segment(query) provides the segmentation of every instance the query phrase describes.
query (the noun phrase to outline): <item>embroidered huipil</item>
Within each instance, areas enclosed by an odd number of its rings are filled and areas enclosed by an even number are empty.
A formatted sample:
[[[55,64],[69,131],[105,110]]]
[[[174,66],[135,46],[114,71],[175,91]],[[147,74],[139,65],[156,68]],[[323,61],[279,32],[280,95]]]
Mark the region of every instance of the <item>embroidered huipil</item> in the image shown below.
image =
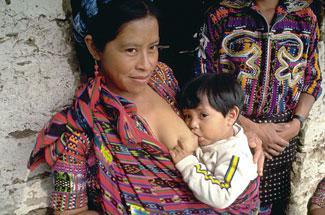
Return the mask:
[[[191,192],[173,163],[167,148],[153,137],[147,124],[137,113],[136,106],[131,102],[112,93],[107,89],[105,80],[102,76],[98,76],[77,91],[75,100],[72,106],[54,116],[48,125],[39,133],[36,144],[29,161],[29,168],[34,169],[39,163],[44,161],[51,167],[54,177],[54,191],[51,195],[51,207],[58,211],[69,210],[86,206],[103,214],[219,214],[218,211],[198,201]],[[176,93],[178,86],[170,68],[163,64],[159,63],[151,78],[149,85],[177,111],[174,106]],[[241,204],[248,204],[245,198]]]
[[[319,35],[316,17],[308,6],[308,2],[295,0],[291,1],[287,0],[280,1],[276,9],[272,24],[268,25],[267,21],[258,11],[253,1],[238,0],[234,1],[227,0],[221,2],[221,6],[209,12],[206,24],[203,28],[201,40],[201,46],[198,55],[199,62],[196,70],[197,74],[209,72],[229,72],[234,74],[241,84],[245,94],[243,114],[250,118],[255,118],[268,116],[286,112],[293,112],[298,102],[301,93],[308,93],[317,99],[321,92],[321,74],[318,62],[318,53],[317,46]]]

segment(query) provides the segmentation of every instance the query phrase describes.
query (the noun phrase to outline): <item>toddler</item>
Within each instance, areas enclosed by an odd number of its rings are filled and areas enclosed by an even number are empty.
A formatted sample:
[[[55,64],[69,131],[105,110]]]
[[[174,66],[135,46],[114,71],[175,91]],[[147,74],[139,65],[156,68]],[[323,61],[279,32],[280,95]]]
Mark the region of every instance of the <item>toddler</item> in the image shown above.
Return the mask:
[[[179,99],[179,107],[182,112],[185,122],[190,129],[198,138],[199,146],[194,153],[188,150],[185,145],[181,142],[170,151],[177,168],[181,173],[185,181],[193,192],[197,199],[211,206],[232,214],[257,214],[259,207],[259,179],[257,173],[257,166],[254,164],[252,155],[245,135],[241,126],[236,121],[240,113],[243,103],[243,93],[241,87],[231,75],[227,74],[205,74],[189,83],[181,93]]]

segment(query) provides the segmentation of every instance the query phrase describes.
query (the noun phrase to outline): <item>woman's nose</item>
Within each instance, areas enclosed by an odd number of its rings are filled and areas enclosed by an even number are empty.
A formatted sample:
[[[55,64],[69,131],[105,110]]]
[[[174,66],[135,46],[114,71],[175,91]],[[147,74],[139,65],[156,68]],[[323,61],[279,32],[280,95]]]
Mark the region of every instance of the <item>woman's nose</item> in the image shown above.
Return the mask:
[[[149,54],[145,52],[141,54],[138,62],[138,69],[145,71],[148,71],[152,69],[154,59],[152,58],[154,57]]]

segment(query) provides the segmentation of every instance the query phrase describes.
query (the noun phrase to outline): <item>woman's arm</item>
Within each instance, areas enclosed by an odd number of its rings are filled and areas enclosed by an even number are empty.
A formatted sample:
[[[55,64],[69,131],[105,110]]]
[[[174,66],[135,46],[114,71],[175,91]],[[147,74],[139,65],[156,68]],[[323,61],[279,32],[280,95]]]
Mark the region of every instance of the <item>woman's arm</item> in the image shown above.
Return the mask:
[[[320,69],[319,64],[318,43],[320,38],[320,33],[316,17],[312,17],[313,21],[311,25],[313,29],[311,35],[309,47],[307,60],[306,67],[304,71],[304,84],[301,95],[300,95],[298,103],[293,114],[306,118],[308,115],[315,101],[320,95],[322,91],[321,82],[322,78]],[[294,118],[289,123],[279,124],[278,133],[283,139],[289,140],[298,134],[301,128],[301,124],[298,119]]]
[[[325,213],[325,208],[313,208],[315,209],[311,209],[310,214],[311,215],[324,215]]]
[[[57,215],[61,214],[68,215],[98,215],[100,214],[95,211],[90,211],[89,212],[88,207],[82,207],[84,208],[80,208],[66,211],[60,212],[58,211],[54,213]]]
[[[86,212],[88,210],[87,205],[88,201],[87,192],[87,183],[88,179],[87,174],[87,157],[89,152],[90,142],[87,136],[83,133],[71,130],[70,132],[66,132],[61,135],[56,144],[64,146],[66,148],[52,167],[53,176],[54,190],[51,194],[50,199],[50,207],[52,207],[56,214],[78,214]]]
[[[310,205],[308,209],[309,213],[307,214],[316,215],[325,214],[325,177],[318,183],[317,187],[310,200]]]
[[[255,123],[244,116],[240,116],[239,120],[241,124],[244,128],[246,134],[249,138],[250,133],[256,133],[262,141],[263,147],[265,151],[265,155],[270,159],[274,156],[276,156],[283,151],[288,144],[289,144],[289,140],[298,135],[301,127],[300,121],[296,118],[294,118],[290,121],[286,123],[280,123],[276,124],[272,123]],[[299,101],[294,114],[301,116],[305,118],[307,117],[316,99],[313,96],[306,93],[302,93],[300,97]]]
[[[264,165],[265,157],[262,145],[262,142],[260,138],[252,131],[245,131],[245,135],[247,136],[248,144],[253,154],[253,161],[256,165],[257,163],[257,172],[259,176],[263,176],[263,169]]]
[[[296,118],[293,118],[292,120],[286,123],[281,123],[277,124],[277,132],[279,136],[288,141],[299,134],[299,132],[302,126],[301,122]],[[315,98],[311,95],[306,93],[302,93],[300,96],[298,104],[295,110],[294,114],[302,117],[305,118],[307,117],[315,101]]]

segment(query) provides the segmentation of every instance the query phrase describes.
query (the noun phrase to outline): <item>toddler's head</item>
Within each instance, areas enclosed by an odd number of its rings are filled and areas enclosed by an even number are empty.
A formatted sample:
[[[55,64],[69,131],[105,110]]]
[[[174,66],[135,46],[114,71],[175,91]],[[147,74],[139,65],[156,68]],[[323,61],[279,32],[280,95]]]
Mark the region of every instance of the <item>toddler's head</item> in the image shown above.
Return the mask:
[[[241,87],[233,77],[229,74],[204,74],[187,84],[183,91],[180,94],[178,104],[186,123],[193,133],[198,136],[200,146],[201,145],[209,145],[219,140],[226,139],[233,136],[233,125],[236,121],[240,113],[243,103],[243,93]]]

